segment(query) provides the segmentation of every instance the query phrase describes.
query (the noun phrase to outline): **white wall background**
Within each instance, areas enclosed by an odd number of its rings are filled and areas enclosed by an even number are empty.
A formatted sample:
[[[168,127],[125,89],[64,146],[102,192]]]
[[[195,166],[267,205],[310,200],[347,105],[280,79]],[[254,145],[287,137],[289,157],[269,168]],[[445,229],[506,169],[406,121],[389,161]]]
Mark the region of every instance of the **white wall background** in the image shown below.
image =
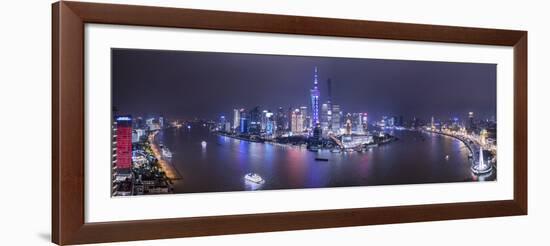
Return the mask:
[[[148,0],[116,1],[94,0],[98,2],[106,2],[238,11],[405,22],[529,30],[529,216],[419,223],[255,234],[120,243],[115,245],[258,245],[326,244],[331,245],[396,245],[400,244],[449,245],[462,245],[472,243],[479,245],[505,244],[548,245],[550,241],[547,234],[550,227],[550,165],[547,160],[546,149],[550,145],[544,140],[550,137],[544,126],[550,122],[548,107],[550,87],[547,58],[550,54],[550,30],[546,24],[550,19],[545,1],[454,1],[390,0],[369,2],[344,0],[334,1],[279,0],[207,1]],[[50,8],[51,1],[35,0],[31,1],[7,1],[2,3],[0,50],[0,127],[3,137],[0,141],[0,163],[2,167],[0,215],[0,245],[48,245],[50,240],[50,153],[51,149],[50,116],[50,79],[51,75]],[[485,236],[472,236],[476,232],[484,232]]]

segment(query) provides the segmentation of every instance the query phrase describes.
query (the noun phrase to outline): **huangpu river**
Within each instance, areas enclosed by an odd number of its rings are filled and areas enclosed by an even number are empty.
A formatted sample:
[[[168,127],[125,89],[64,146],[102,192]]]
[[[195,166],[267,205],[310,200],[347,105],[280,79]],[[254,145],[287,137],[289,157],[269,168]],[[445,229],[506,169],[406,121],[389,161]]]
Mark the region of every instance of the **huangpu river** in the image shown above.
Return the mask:
[[[389,132],[400,140],[376,147],[361,153],[332,153],[326,149],[316,153],[309,151],[304,147],[267,143],[257,143],[214,134],[198,123],[189,127],[163,129],[154,140],[168,147],[174,156],[168,162],[175,167],[182,178],[174,182],[174,193],[216,192],[229,191],[287,189],[410,184],[460,182],[482,180],[471,173],[468,147],[460,141],[451,137],[436,134],[405,130]],[[243,180],[246,173],[258,173],[266,182],[260,185]],[[496,172],[482,179],[485,180],[496,180]],[[329,159],[327,161],[317,161],[316,157]],[[200,142],[207,141],[205,148]]]

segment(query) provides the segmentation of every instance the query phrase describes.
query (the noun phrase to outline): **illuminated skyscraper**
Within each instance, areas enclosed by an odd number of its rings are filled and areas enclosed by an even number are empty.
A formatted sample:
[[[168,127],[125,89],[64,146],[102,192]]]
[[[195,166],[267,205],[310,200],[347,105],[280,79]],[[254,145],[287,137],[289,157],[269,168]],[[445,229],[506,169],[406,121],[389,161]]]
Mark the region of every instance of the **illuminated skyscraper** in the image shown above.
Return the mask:
[[[342,117],[342,113],[339,105],[334,104],[333,106],[332,104],[332,125],[331,123],[332,129],[330,129],[334,132],[338,132],[341,127]]]
[[[301,114],[302,112],[302,116],[304,119],[304,124],[303,122],[304,130],[310,127],[311,125],[311,115],[309,115],[308,108],[305,106],[301,106],[300,109]]]
[[[323,103],[321,107],[320,124],[323,131],[323,132],[327,132],[327,131],[329,127],[329,108],[328,104],[324,103]]]
[[[468,119],[469,117],[468,130],[472,131],[475,130],[474,114],[474,112],[469,112]]]
[[[265,132],[268,136],[272,136],[275,132],[275,125],[274,114],[271,112],[269,111],[265,114],[266,118],[266,123]]]
[[[262,112],[262,117],[260,119],[260,125],[262,129],[262,131],[266,131],[265,130],[267,127],[267,117],[268,119],[267,114],[270,112],[266,110],[265,110],[263,111]]]
[[[346,115],[345,130],[345,134],[347,135],[351,135],[352,131],[352,125],[351,114],[348,113],[347,117]]]
[[[133,119],[132,118],[133,124],[133,128],[135,129],[139,129],[137,128],[141,129],[146,127],[145,122],[142,117],[138,117]]]
[[[287,124],[285,128],[287,132],[292,131],[292,114],[294,110],[292,107],[289,107],[286,114],[285,114],[287,118],[286,122]]]
[[[319,123],[319,102],[320,92],[318,86],[318,72],[317,67],[315,67],[314,78],[314,85],[312,89],[310,90],[311,104],[311,113],[312,117],[311,118],[312,123],[311,121],[312,126],[313,126]]]
[[[223,130],[225,126],[225,124],[227,121],[224,115],[223,115],[221,116],[220,116],[218,124],[218,130]]]
[[[362,126],[364,134],[365,133],[369,132],[368,131],[368,117],[367,113],[363,113],[361,117]]]
[[[292,133],[297,134],[298,134],[302,133],[304,129],[303,126],[304,118],[302,114],[299,109],[295,109],[291,114],[291,129]]]
[[[248,132],[252,134],[259,134],[261,131],[261,121],[262,113],[259,106],[255,106],[249,113],[249,120],[250,118],[248,129],[249,127]]]
[[[327,120],[327,130],[333,131],[332,130],[332,115],[333,111],[332,98],[332,82],[330,78],[327,81],[327,102],[326,100],[327,108],[327,116],[326,114]]]
[[[240,119],[241,111],[244,111],[244,109],[234,109],[233,112],[233,126],[232,126],[235,131],[239,129],[238,128],[240,124]]]
[[[284,134],[286,122],[287,120],[286,115],[284,112],[284,111],[283,107],[279,107],[277,112],[275,116],[276,126],[275,128],[278,135]]]
[[[240,133],[248,133],[249,128],[249,124],[250,120],[248,115],[246,111],[244,109],[240,111],[240,115],[239,130]]]
[[[119,116],[115,118],[116,124],[116,163],[117,173],[122,174],[127,174],[131,173],[132,163],[132,120],[131,116]]]
[[[350,118],[352,125],[352,131],[356,133],[361,134],[365,132],[367,122],[365,121],[367,120],[366,113],[353,113]]]
[[[395,118],[393,117],[389,117],[386,122],[387,122],[386,126],[390,127],[394,127],[395,125]]]

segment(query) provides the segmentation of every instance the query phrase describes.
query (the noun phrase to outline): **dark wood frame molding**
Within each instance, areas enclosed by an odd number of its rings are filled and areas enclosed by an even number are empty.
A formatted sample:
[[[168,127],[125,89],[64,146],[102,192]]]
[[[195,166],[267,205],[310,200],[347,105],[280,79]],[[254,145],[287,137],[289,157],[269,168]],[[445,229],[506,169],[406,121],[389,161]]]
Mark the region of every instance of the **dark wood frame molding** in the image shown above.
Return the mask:
[[[325,18],[244,13],[154,7],[72,2],[61,1],[53,4],[52,9],[52,241],[60,245],[214,235],[367,225],[520,215],[527,215],[527,31],[520,31],[443,26]],[[84,23],[93,23],[241,31],[381,39],[511,46],[514,50],[514,200],[365,208],[221,216],[96,223],[85,223],[84,216],[84,30]]]

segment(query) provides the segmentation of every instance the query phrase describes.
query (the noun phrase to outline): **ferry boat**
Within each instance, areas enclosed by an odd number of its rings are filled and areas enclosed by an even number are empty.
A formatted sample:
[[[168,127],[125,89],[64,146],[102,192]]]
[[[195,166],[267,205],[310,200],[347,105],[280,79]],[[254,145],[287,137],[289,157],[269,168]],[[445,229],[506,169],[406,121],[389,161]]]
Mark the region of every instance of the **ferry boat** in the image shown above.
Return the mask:
[[[162,148],[162,156],[166,158],[171,158],[172,156],[172,154],[168,148],[164,146],[160,147]]]
[[[329,151],[332,153],[341,153],[341,149],[339,148],[334,148]]]
[[[259,184],[263,184],[265,182],[263,178],[257,174],[255,173],[247,173],[244,177],[245,181],[253,182],[254,183]]]

